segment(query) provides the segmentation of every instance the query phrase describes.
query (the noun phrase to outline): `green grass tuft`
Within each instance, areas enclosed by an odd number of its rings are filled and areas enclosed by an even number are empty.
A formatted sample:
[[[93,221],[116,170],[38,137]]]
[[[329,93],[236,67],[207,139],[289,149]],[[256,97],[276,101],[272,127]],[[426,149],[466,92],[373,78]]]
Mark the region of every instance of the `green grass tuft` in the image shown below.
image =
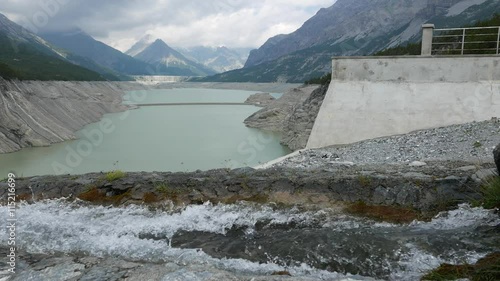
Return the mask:
[[[181,192],[179,189],[170,187],[167,182],[158,182],[154,184],[154,186],[157,192],[169,198],[176,198]]]
[[[475,148],[481,148],[483,146],[481,142],[477,141],[473,144],[474,149]]]
[[[500,208],[500,177],[495,177],[486,181],[482,188],[482,192],[483,198],[482,203],[483,207],[489,209]]]
[[[120,179],[124,177],[125,177],[126,174],[123,172],[119,170],[115,170],[115,171],[108,172],[105,176],[105,178],[108,182],[112,182]]]
[[[421,280],[438,281],[464,279],[468,279],[472,281],[487,281],[500,280],[500,252],[496,252],[488,255],[480,260],[474,265],[465,264],[463,265],[459,265],[443,264],[436,269],[423,276]]]
[[[371,185],[372,181],[371,177],[363,175],[359,175],[358,178],[359,184],[364,187],[369,187]]]

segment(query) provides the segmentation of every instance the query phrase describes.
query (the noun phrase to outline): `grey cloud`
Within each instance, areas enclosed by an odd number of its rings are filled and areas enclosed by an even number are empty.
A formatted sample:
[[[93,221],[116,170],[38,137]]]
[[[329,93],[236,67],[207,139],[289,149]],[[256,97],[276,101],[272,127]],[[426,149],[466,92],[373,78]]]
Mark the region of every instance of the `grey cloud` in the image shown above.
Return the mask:
[[[196,0],[123,0],[119,1],[111,0],[1,0],[0,12],[4,12],[16,16],[17,22],[37,32],[69,30],[78,27],[95,37],[109,41],[130,40],[140,37],[149,30],[163,30],[162,35],[168,34],[167,30],[174,32],[188,32],[181,45],[191,38],[203,37],[204,42],[210,42],[211,36],[206,33],[221,29],[228,37],[238,35],[238,30],[233,32],[230,25],[235,25],[234,19],[229,19],[230,15],[238,14],[248,10],[262,13],[259,19],[240,18],[238,27],[241,31],[243,25],[259,25],[248,28],[251,32],[268,33],[271,24],[265,21],[284,21],[288,26],[292,22],[297,25],[308,17],[298,20],[284,12],[278,20],[275,15],[270,15],[267,19],[262,7],[266,6],[265,12],[276,9],[293,11],[294,4],[283,6],[279,1],[275,2],[271,0],[259,1],[233,0],[204,1]],[[314,5],[307,6],[307,10],[316,10],[323,6],[317,2],[331,3],[335,0],[316,0]],[[221,41],[221,34],[214,34],[214,40]],[[234,42],[239,39],[227,38],[227,42]],[[238,44],[256,44],[250,41],[247,43],[241,42]],[[222,28],[210,26],[217,23]],[[302,5],[294,8],[305,10]],[[307,15],[311,16],[315,13],[307,11]],[[207,26],[203,26],[206,20]]]

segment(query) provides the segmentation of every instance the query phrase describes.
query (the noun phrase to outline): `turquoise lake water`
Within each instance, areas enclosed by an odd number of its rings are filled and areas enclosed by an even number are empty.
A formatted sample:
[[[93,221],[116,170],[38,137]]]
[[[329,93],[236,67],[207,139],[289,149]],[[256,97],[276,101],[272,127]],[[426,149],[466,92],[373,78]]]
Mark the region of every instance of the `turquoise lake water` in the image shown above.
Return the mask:
[[[78,139],[41,148],[27,148],[14,153],[0,155],[0,175],[14,172],[19,176],[27,176],[53,174],[78,174],[113,170],[134,171],[185,171],[204,170],[216,168],[232,168],[257,165],[287,154],[289,150],[279,144],[280,135],[246,127],[243,123],[244,119],[258,110],[258,107],[243,105],[190,105],[186,106],[161,106],[143,107],[125,112],[105,115],[101,121],[87,126],[77,133]],[[212,102],[242,102],[254,92],[234,90],[190,89],[171,89],[130,92],[125,97],[126,103],[133,104]]]

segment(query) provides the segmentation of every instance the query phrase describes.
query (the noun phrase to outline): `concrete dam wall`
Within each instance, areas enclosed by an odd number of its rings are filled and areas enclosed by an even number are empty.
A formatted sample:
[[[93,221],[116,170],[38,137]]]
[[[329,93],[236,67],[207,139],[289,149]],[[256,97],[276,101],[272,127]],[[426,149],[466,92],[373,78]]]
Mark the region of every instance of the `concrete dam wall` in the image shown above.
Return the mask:
[[[368,139],[408,133],[413,131],[491,119],[493,117],[500,117],[500,56],[448,56],[444,57],[422,56],[413,57],[364,57],[334,58],[331,84],[322,105],[307,144],[307,148],[314,148],[353,143]]]

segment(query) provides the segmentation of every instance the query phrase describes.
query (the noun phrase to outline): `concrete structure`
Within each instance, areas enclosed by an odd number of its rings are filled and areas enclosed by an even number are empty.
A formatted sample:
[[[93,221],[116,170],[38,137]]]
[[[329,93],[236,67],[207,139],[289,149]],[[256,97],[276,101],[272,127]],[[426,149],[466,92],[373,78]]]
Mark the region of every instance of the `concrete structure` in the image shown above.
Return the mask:
[[[449,56],[443,57],[416,56],[412,57],[341,57],[333,59],[332,81],[317,118],[306,148],[315,148],[333,145],[347,144],[380,137],[408,133],[412,131],[490,119],[494,117],[500,117],[500,56]]]
[[[433,36],[435,25],[433,24],[425,24],[423,25],[422,26],[422,38],[421,55],[424,56],[428,56],[432,55],[432,50]]]
[[[136,81],[140,83],[147,84],[166,83],[170,83],[181,82],[187,79],[189,77],[179,76],[156,76],[153,75],[149,76],[132,76]]]

